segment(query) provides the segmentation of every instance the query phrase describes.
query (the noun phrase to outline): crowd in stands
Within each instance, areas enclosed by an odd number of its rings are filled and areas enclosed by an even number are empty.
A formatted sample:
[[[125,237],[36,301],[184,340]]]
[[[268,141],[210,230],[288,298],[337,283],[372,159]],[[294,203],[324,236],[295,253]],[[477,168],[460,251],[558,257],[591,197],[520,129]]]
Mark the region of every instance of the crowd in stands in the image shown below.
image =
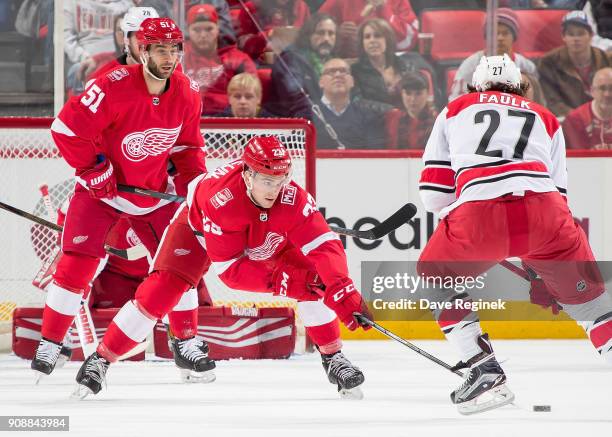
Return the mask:
[[[129,8],[148,8],[150,14],[173,17],[182,27],[186,36],[182,70],[200,85],[204,116],[245,117],[305,117],[316,125],[319,149],[423,148],[438,112],[449,101],[467,92],[467,85],[485,49],[486,0],[120,0],[64,0],[64,38],[67,90],[71,95],[82,92],[87,81],[117,65],[138,62],[138,52],[129,23]],[[500,0],[496,16],[496,52],[501,55],[507,53],[517,64],[530,87],[528,97],[550,109],[563,123],[569,149],[612,149],[612,0]],[[52,49],[49,40],[53,35],[52,4],[49,0],[27,0],[16,3],[14,30]]]

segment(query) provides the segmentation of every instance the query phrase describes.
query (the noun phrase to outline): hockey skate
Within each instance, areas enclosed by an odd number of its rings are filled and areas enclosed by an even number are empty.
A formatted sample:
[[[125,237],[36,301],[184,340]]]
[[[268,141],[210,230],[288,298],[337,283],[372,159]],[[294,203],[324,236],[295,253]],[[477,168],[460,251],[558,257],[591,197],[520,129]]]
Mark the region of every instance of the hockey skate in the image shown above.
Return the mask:
[[[59,368],[64,367],[65,363],[69,361],[72,355],[72,349],[64,345],[62,345],[56,364],[56,367]]]
[[[322,363],[329,380],[331,384],[336,384],[341,398],[346,399],[363,399],[363,395],[360,386],[365,380],[363,373],[344,356],[341,351],[329,355],[321,354],[322,358]]]
[[[45,338],[41,338],[34,358],[31,363],[31,367],[35,372],[36,375],[35,384],[38,384],[43,377],[51,374],[55,367],[58,361],[58,358],[62,349],[62,345],[46,339]]]
[[[83,399],[90,394],[96,394],[100,392],[103,387],[106,387],[106,373],[111,363],[99,355],[96,351],[84,361],[78,372],[76,377],[77,385],[72,395],[73,398]]]
[[[208,344],[204,341],[195,337],[182,340],[175,338],[170,338],[170,343],[176,365],[180,370],[182,381],[190,383],[210,383],[216,380],[216,376],[214,370],[216,366],[214,361],[208,358],[209,349]]]
[[[466,381],[450,394],[451,400],[456,405],[460,414],[468,415],[483,412],[503,406],[513,402],[515,396],[506,386],[506,377],[495,357],[487,334],[483,334],[476,339],[482,352],[465,362],[458,363],[452,370],[458,370],[464,368],[469,369],[464,376]]]

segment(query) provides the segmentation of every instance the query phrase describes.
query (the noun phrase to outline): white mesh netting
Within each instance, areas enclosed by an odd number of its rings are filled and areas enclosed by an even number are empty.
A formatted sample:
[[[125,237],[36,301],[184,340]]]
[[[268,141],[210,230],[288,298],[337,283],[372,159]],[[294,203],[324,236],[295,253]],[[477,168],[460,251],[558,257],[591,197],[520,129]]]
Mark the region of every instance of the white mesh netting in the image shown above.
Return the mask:
[[[2,182],[0,190],[0,201],[47,219],[49,215],[41,197],[39,186],[47,183],[52,204],[55,209],[60,208],[73,189],[72,171],[60,156],[53,142],[49,131],[50,121],[33,120],[20,123],[20,128],[6,127],[11,121],[4,120],[0,127],[0,175]],[[0,329],[6,329],[13,309],[17,306],[42,306],[46,294],[32,285],[32,280],[57,243],[57,233],[4,210],[0,210],[2,229],[0,236]],[[311,143],[312,130],[308,122],[297,120],[262,119],[250,120],[225,119],[207,119],[202,121],[202,131],[205,141],[207,156],[207,166],[210,171],[222,164],[240,157],[245,144],[253,135],[276,135],[289,149],[294,161],[293,179],[302,186],[307,186],[307,173],[314,181],[314,168],[307,167],[306,153]],[[217,305],[266,306],[289,306],[290,301],[264,294],[233,291],[224,286],[215,276],[210,273],[204,277],[213,299]]]

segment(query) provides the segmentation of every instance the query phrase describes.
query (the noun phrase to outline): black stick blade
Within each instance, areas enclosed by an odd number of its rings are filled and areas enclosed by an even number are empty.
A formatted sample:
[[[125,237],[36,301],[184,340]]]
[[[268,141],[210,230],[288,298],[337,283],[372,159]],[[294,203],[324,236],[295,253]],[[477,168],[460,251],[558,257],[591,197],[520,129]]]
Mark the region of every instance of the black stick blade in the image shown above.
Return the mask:
[[[413,218],[417,214],[417,209],[415,205],[411,203],[407,203],[379,225],[368,231],[373,233],[373,239],[378,239],[388,234]]]

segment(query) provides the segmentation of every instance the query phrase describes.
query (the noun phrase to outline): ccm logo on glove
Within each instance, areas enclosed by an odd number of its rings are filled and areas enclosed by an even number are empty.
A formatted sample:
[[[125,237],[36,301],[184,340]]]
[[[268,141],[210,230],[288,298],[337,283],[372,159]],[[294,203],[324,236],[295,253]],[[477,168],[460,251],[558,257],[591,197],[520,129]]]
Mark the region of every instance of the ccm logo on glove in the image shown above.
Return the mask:
[[[332,297],[333,297],[334,302],[338,302],[344,298],[344,297],[353,292],[357,289],[355,287],[352,283],[334,293]]]

